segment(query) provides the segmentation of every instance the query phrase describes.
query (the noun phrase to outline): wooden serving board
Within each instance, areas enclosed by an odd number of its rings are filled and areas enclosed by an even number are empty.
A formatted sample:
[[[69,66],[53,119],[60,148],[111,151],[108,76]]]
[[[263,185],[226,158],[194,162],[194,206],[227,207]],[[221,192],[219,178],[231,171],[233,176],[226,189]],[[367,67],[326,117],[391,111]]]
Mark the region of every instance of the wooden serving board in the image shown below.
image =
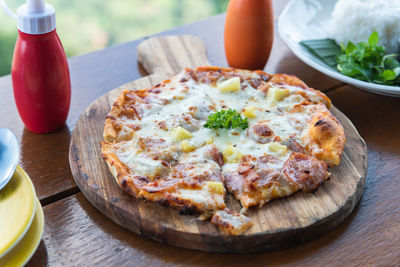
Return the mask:
[[[109,92],[93,102],[80,117],[72,134],[69,157],[71,169],[76,182],[87,199],[98,209],[116,223],[136,233],[164,243],[180,247],[211,252],[247,253],[285,248],[305,241],[327,232],[344,220],[352,211],[359,200],[363,190],[367,168],[367,150],[364,142],[351,122],[338,110],[333,106],[331,110],[344,126],[347,141],[340,165],[330,169],[331,179],[325,182],[315,194],[298,192],[287,198],[272,201],[260,209],[252,208],[247,212],[256,224],[246,234],[239,236],[223,235],[211,222],[198,220],[193,216],[181,216],[176,209],[164,207],[141,199],[136,199],[121,190],[110,173],[101,155],[100,141],[102,140],[103,124],[114,100],[122,89],[141,89],[150,87],[181,71],[185,66],[192,67],[210,65],[207,59],[205,46],[201,40],[192,36],[170,36],[152,38],[145,41],[138,47],[138,57],[140,62],[151,75],[126,84]],[[236,210],[240,209],[240,204],[228,193],[227,204]]]

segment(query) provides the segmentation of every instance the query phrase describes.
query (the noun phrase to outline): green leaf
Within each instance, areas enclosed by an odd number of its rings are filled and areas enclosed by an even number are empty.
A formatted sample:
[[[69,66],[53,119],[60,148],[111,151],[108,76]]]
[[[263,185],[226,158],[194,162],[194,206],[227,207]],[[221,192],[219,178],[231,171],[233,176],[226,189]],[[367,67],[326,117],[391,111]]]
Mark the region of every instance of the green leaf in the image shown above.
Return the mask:
[[[340,42],[342,43],[339,44],[341,52],[345,52],[346,51],[346,47],[344,43]]]
[[[395,79],[397,75],[396,74],[393,70],[385,70],[384,72],[383,70],[382,77],[383,77],[385,81],[390,81]]]
[[[392,70],[398,67],[400,67],[400,63],[394,58],[398,55],[394,54],[384,55],[382,64],[383,62],[382,66],[383,68],[392,69]]]
[[[334,67],[337,65],[336,58],[340,53],[340,48],[333,39],[317,39],[313,40],[308,40],[300,42],[300,44],[310,51],[310,52],[321,60],[329,66]]]
[[[377,32],[375,30],[370,36],[368,40],[368,44],[371,46],[377,46],[379,42],[379,36]]]
[[[355,51],[357,47],[352,42],[348,42],[347,46],[346,47],[346,51],[345,49],[346,54],[350,54]]]
[[[338,65],[338,70],[339,68],[340,72],[347,76],[359,79],[360,80],[371,82],[372,77],[371,76],[371,72],[367,69],[362,68],[361,66],[356,63],[352,62],[346,62]]]

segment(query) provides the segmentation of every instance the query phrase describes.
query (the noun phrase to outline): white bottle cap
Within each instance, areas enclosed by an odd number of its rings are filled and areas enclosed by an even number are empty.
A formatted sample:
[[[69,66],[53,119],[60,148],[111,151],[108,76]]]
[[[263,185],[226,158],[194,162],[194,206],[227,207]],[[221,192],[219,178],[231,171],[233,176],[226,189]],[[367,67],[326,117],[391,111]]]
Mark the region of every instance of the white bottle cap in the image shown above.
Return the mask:
[[[43,0],[27,0],[27,3],[21,6],[17,10],[17,26],[19,30],[25,33],[30,34],[44,34],[53,31],[56,27],[55,13],[55,9],[49,4],[45,4]]]

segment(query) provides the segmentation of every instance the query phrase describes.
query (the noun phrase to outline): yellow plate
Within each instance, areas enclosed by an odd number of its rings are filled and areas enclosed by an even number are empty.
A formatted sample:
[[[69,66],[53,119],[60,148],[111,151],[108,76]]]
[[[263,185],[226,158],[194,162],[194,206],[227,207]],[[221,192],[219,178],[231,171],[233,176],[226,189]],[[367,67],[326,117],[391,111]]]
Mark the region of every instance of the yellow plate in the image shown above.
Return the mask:
[[[9,182],[4,188],[0,190],[0,258],[4,255],[16,245],[24,235],[29,228],[35,215],[36,203],[36,197],[35,190],[31,181],[26,173],[21,167],[17,166],[15,173]]]
[[[27,263],[32,256],[36,250],[39,244],[42,237],[44,225],[44,217],[43,210],[40,204],[39,200],[36,199],[36,212],[33,220],[31,225],[26,233],[22,239],[18,242],[14,248],[7,253],[7,254],[0,258],[0,266],[5,267],[9,267],[22,266]]]

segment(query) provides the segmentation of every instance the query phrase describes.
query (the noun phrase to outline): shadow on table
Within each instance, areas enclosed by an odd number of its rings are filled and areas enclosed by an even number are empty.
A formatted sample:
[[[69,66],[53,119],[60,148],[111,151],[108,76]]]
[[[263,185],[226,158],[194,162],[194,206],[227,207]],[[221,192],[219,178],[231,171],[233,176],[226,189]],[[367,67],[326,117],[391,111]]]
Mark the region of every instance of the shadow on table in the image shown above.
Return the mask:
[[[72,175],[67,175],[66,171],[70,173],[68,154],[69,146],[71,135],[70,130],[68,126],[65,126],[56,132],[48,134],[35,134],[24,128],[20,141],[22,167],[27,171],[35,187],[38,198],[43,199],[50,196],[75,186],[75,183],[72,178]]]
[[[114,223],[99,212],[93,212],[94,208],[85,198],[78,198],[80,205],[96,226],[112,238],[120,241],[122,243],[113,251],[120,252],[131,259],[136,259],[143,263],[159,264],[163,265],[167,263],[174,264],[174,263],[196,265],[207,265],[211,266],[222,265],[229,263],[235,263],[235,265],[247,265],[250,263],[254,266],[258,264],[268,264],[268,266],[274,266],[293,263],[300,260],[306,260],[311,257],[315,260],[315,255],[324,250],[325,247],[335,248],[335,243],[343,235],[351,224],[355,216],[358,212],[360,206],[358,203],[352,214],[334,229],[326,234],[320,237],[294,247],[278,251],[265,252],[249,254],[225,254],[207,253],[198,251],[179,248],[157,242],[145,237],[142,237],[123,229]]]
[[[47,249],[45,243],[42,239],[37,250],[33,256],[27,264],[26,267],[37,267],[48,266],[48,258]]]

